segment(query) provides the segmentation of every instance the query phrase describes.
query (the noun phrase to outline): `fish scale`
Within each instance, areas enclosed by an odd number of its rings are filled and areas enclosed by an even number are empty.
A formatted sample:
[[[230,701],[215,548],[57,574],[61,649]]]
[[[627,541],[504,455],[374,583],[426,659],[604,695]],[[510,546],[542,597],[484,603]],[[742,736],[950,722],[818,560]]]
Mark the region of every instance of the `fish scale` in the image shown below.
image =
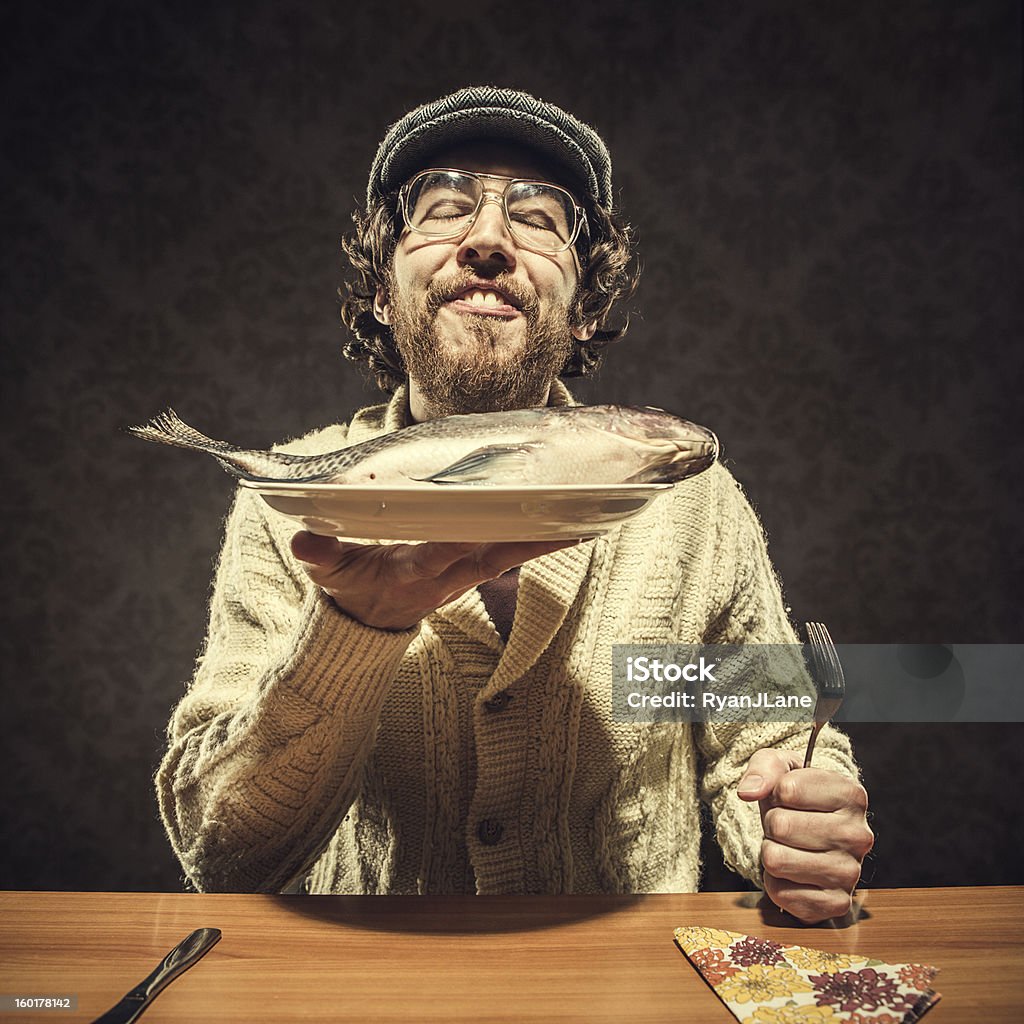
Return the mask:
[[[454,415],[423,422],[329,453],[308,455],[252,450],[208,437],[183,421],[171,409],[129,431],[142,439],[208,453],[230,473],[244,479],[265,482],[285,482],[441,486],[455,484],[483,485],[674,482],[703,471],[718,458],[719,445],[713,431],[659,409],[615,405],[562,407]]]

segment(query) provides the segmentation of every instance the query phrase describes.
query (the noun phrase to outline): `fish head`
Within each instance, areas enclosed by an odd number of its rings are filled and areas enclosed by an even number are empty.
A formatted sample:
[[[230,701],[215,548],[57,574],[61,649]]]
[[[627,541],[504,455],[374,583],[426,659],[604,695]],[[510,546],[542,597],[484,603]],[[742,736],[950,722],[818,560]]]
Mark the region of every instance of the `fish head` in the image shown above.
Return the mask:
[[[629,482],[675,482],[697,474],[711,466],[719,457],[720,447],[717,436],[707,428],[654,407],[615,406],[610,408],[607,429],[633,448],[641,468],[629,478]]]

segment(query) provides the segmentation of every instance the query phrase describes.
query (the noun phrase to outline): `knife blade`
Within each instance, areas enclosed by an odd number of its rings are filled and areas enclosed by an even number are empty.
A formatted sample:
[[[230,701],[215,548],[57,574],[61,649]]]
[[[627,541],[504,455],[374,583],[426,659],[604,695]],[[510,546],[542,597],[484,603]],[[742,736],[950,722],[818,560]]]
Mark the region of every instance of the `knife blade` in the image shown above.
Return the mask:
[[[131,990],[113,1007],[95,1020],[91,1024],[130,1024],[138,1018],[163,988],[203,957],[221,938],[221,930],[213,928],[200,928],[190,934],[170,951],[151,974]]]

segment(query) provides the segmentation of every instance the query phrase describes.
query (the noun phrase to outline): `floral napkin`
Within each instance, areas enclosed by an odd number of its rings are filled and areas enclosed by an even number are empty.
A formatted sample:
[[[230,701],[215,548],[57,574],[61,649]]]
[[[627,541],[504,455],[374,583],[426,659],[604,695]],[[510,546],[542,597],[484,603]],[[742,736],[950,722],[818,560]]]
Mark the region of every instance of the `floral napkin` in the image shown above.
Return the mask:
[[[929,986],[939,968],[921,964],[890,964],[862,955],[826,952],[709,927],[682,927],[675,930],[676,943],[741,1024],[900,1024],[918,1021],[941,997]]]

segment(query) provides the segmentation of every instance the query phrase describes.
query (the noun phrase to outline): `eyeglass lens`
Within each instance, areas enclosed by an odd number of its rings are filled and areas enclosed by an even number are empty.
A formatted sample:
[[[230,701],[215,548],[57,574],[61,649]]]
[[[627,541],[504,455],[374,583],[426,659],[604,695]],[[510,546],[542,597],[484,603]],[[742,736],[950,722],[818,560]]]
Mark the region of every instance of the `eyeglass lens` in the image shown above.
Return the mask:
[[[445,171],[428,171],[418,176],[410,185],[406,200],[406,212],[410,227],[421,233],[438,237],[454,236],[465,230],[476,216],[484,197],[484,185],[481,179],[467,174]],[[524,181],[508,183],[503,199],[508,225],[514,238],[524,246],[547,252],[556,252],[566,249],[573,240],[576,226],[576,211],[571,196],[561,188],[543,183]]]

